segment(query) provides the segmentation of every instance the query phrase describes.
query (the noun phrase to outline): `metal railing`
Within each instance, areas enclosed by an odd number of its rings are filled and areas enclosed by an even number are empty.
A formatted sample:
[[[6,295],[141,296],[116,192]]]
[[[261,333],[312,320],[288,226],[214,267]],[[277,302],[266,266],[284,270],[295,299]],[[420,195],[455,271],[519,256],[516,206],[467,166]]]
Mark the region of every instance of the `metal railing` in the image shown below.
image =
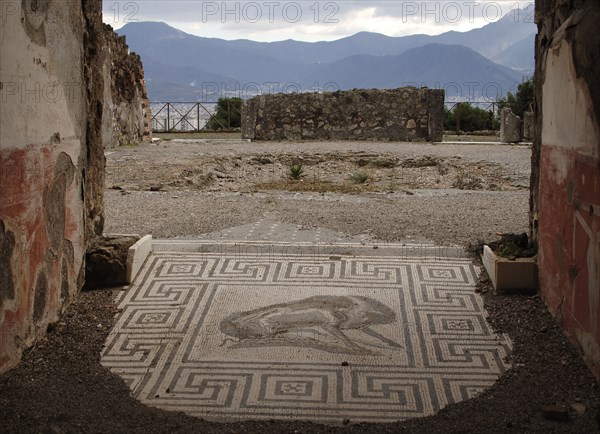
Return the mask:
[[[463,134],[462,121],[461,108],[465,106],[476,107],[491,113],[492,128],[488,129],[493,131],[498,132],[500,128],[500,122],[499,124],[501,106],[498,101],[480,100],[473,101],[445,101],[444,104],[445,108],[453,112],[454,116],[454,129],[458,135]],[[519,108],[514,114],[519,114],[524,111],[532,111],[531,103],[527,103],[526,105]]]
[[[444,104],[445,108],[451,111],[453,111],[454,115],[455,126],[455,130],[458,135],[462,134],[461,123],[461,106],[467,105],[479,108],[486,111],[490,112],[494,118],[499,116],[499,104],[495,101],[491,101],[484,100],[480,101],[465,101],[459,102],[445,101]],[[499,125],[498,128],[490,128],[493,130],[499,130]]]
[[[153,115],[151,120],[153,133],[179,132],[233,131],[240,126],[233,121],[241,115],[241,108],[236,104],[228,100],[225,107],[219,107],[219,102],[152,102],[151,105]]]
[[[226,106],[219,107],[218,101],[204,102],[152,102],[152,129],[154,133],[187,132],[212,132],[216,131],[231,132],[236,130],[240,127],[239,122],[241,115],[241,105],[227,99]],[[479,101],[445,101],[444,105],[446,109],[453,111],[456,134],[461,134],[463,130],[461,126],[461,107],[468,105],[479,108],[491,113],[494,119],[499,117],[499,105],[497,101],[483,100]],[[491,130],[496,130],[500,127],[495,125]]]

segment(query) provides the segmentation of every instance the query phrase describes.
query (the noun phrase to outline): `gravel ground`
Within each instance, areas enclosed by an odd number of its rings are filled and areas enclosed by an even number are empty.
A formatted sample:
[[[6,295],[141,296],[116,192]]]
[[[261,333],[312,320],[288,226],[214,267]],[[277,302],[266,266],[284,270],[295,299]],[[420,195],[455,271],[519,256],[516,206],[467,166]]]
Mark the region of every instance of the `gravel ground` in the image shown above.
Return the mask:
[[[323,227],[353,235],[365,234],[384,241],[415,239],[430,240],[440,244],[468,244],[480,239],[495,238],[495,233],[524,231],[527,227],[528,194],[522,183],[528,176],[530,151],[527,147],[372,143],[308,143],[284,144],[163,142],[159,146],[153,145],[121,149],[108,156],[108,182],[123,182],[122,190],[111,189],[106,192],[106,232],[151,233],[158,237],[192,236],[253,222],[262,218],[311,227]],[[508,333],[515,345],[511,358],[513,366],[497,383],[477,398],[449,406],[434,416],[391,424],[370,424],[329,427],[306,422],[246,422],[218,424],[145,406],[132,398],[125,383],[100,365],[98,357],[116,313],[111,290],[82,293],[67,310],[59,322],[50,326],[48,336],[25,353],[21,365],[0,377],[0,432],[92,432],[157,433],[173,432],[250,433],[379,433],[390,432],[447,433],[600,432],[600,395],[596,381],[537,296],[494,294],[485,278],[477,290],[482,292],[492,326],[500,333]],[[225,158],[227,164],[238,154],[248,158],[267,153],[277,160],[318,153],[339,154],[341,163],[334,167],[344,169],[343,162],[371,152],[378,157],[403,159],[427,156],[442,159],[460,157],[462,168],[499,166],[505,190],[408,189],[350,194],[302,191],[231,191],[217,183],[203,187],[184,185],[168,186],[167,191],[145,191],[138,178],[154,179],[175,166],[181,170],[190,169],[205,158]],[[541,410],[551,402],[567,407],[566,421],[551,420]],[[428,166],[412,172],[410,176],[423,177],[428,182],[439,174]],[[469,175],[488,176],[485,171]]]
[[[107,185],[112,188],[106,190],[106,232],[151,234],[159,238],[195,236],[230,227],[255,222],[269,213],[270,219],[310,227],[322,227],[353,235],[367,234],[381,241],[429,240],[441,244],[466,245],[479,239],[492,240],[498,232],[521,232],[527,230],[529,161],[530,149],[524,146],[489,145],[433,145],[429,144],[364,142],[289,143],[205,142],[167,141],[159,144],[119,149],[107,157]],[[267,174],[269,170],[285,170],[285,163],[301,157],[319,168],[319,180],[328,185],[322,192],[257,189],[255,183],[271,179],[277,188],[282,188],[281,173]],[[376,180],[355,195],[326,190],[329,185],[347,185],[346,175],[357,169],[357,161],[371,171],[373,179],[383,179],[387,187],[377,190]],[[466,172],[471,179],[480,182],[477,190],[450,188],[458,176]],[[231,182],[220,181],[204,184],[199,180],[208,173],[223,173]],[[211,166],[215,172],[199,172],[186,183],[180,183],[181,175],[203,170],[203,166]],[[437,164],[418,167],[402,167],[403,164],[423,161],[423,156]],[[439,166],[447,163],[451,166],[446,175],[440,175]],[[492,176],[499,191],[482,190],[491,183]],[[394,163],[393,167],[371,167],[381,161]],[[273,164],[256,164],[257,158],[269,158]],[[428,185],[428,189],[410,188],[420,184]],[[396,177],[393,181],[386,180],[391,174]],[[316,154],[330,158],[315,158]]]
[[[238,194],[180,192],[175,195],[161,192],[133,192],[124,196],[116,191],[106,191],[106,233],[121,233],[151,234],[158,238],[192,237],[226,228],[255,222],[268,214],[270,220],[305,226],[309,228],[322,227],[355,236],[366,233],[376,240],[389,241],[433,241],[441,245],[453,244],[466,245],[479,239],[494,240],[497,232],[522,232],[527,230],[528,208],[528,192],[467,192],[455,194],[424,196],[405,196],[373,195],[363,196],[304,193]]]
[[[110,174],[112,162],[124,158],[130,158],[132,162],[145,165],[172,161],[191,162],[195,158],[201,158],[207,156],[234,157],[238,156],[271,154],[278,155],[306,153],[312,155],[320,153],[339,154],[355,153],[358,157],[361,153],[397,156],[403,158],[431,155],[441,157],[460,157],[472,162],[484,161],[501,164],[514,174],[525,174],[530,172],[530,146],[520,145],[500,145],[456,144],[409,143],[364,141],[324,142],[254,142],[231,140],[181,140],[163,140],[155,144],[144,144],[137,146],[116,148],[108,151],[114,153],[109,155],[107,170]]]

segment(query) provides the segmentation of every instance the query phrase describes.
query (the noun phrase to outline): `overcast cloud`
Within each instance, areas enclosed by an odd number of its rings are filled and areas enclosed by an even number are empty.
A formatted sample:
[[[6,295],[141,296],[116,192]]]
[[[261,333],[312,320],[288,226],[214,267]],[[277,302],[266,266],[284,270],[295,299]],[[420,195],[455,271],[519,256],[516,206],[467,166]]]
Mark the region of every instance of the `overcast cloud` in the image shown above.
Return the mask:
[[[104,0],[104,21],[116,28],[135,21],[163,21],[186,32],[200,36],[228,39],[248,39],[262,41],[272,41],[290,39],[305,41],[334,40],[363,31],[375,32],[393,36],[401,36],[418,33],[437,34],[451,30],[466,31],[497,20],[506,14],[511,12],[511,19],[533,22],[533,1],[508,1],[504,0],[486,1],[453,0],[443,1],[401,1],[367,0],[307,1],[267,0],[245,1],[161,0]]]

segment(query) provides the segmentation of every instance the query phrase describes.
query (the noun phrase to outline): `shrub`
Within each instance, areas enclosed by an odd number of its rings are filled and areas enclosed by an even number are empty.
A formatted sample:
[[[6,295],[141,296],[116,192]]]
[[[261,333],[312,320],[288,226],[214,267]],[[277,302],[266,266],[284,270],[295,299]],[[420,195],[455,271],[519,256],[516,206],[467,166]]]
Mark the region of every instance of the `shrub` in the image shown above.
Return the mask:
[[[219,98],[215,115],[208,122],[205,127],[206,130],[216,131],[223,130],[227,130],[241,127],[241,108],[242,102],[241,98],[235,97],[230,98]]]
[[[349,176],[349,178],[353,183],[357,184],[361,184],[365,183],[368,179],[369,175],[363,172],[357,172]]]
[[[302,176],[304,172],[303,166],[304,165],[300,164],[295,165],[293,164],[288,166],[288,175],[291,179],[296,180],[300,179]]]
[[[460,110],[460,130],[467,132],[490,130],[495,130],[499,129],[499,125],[498,121],[491,110],[485,110],[481,108],[473,106],[468,103],[457,103],[452,109],[452,110],[445,108],[444,117],[444,129],[453,131],[456,130],[457,111]]]
[[[519,85],[515,94],[508,92],[507,96],[498,100],[499,109],[506,107],[510,108],[513,113],[520,116],[523,119],[524,112],[529,110],[533,102],[533,79],[529,78],[522,81]]]

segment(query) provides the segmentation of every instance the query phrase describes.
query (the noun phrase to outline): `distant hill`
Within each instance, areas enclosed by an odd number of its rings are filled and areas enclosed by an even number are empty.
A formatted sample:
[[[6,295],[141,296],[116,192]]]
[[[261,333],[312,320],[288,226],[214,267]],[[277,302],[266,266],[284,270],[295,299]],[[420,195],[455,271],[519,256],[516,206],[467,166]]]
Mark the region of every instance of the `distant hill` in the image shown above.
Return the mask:
[[[341,89],[362,88],[392,88],[409,85],[445,88],[447,96],[481,97],[483,92],[490,97],[503,96],[508,90],[513,90],[522,78],[521,74],[509,68],[496,64],[470,49],[459,45],[428,44],[407,51],[397,56],[369,56],[361,55],[349,57],[330,64],[324,64],[312,75],[307,78],[307,83],[316,82],[336,82]]]
[[[310,43],[290,40],[267,43],[247,40],[227,40],[190,35],[161,22],[146,22],[130,23],[118,30],[118,34],[125,35],[131,50],[140,54],[144,63],[150,98],[154,100],[193,100],[203,97],[202,88],[243,89],[247,87],[257,88],[254,84],[279,83],[274,89],[278,91],[287,83],[297,83],[305,87],[333,82],[343,89],[359,87],[392,88],[411,82],[443,87],[448,83],[499,83],[501,89],[514,88],[524,74],[528,75],[527,52],[531,48],[531,63],[533,59],[532,37],[536,30],[532,23],[526,22],[527,15],[523,12],[516,21],[514,11],[500,20],[469,32],[448,32],[437,36],[417,35],[402,37],[391,37],[375,33],[362,32],[336,41]]]
[[[272,81],[296,80],[299,76],[298,65],[262,53],[258,47],[264,43],[249,41],[228,41],[220,39],[198,37],[184,33],[163,23],[149,22],[128,23],[118,32],[127,36],[127,42],[131,50],[141,55],[143,59],[148,57],[166,65],[181,67],[193,67],[206,72],[226,76],[233,75],[239,82],[243,77],[243,82],[262,82],[266,77]]]
[[[170,102],[183,101],[192,102],[202,98],[203,91],[211,91],[211,86],[207,83],[219,83],[219,85],[232,89],[236,86],[237,80],[221,75],[207,72],[197,68],[188,66],[176,66],[159,62],[149,56],[144,56],[143,61],[144,70],[148,92],[152,101],[159,101]]]
[[[453,31],[438,35],[436,40],[431,42],[447,44],[462,45],[472,49],[485,57],[492,59],[500,53],[512,45],[537,32],[537,28],[533,21],[533,11],[532,6],[527,10],[513,10],[497,21],[467,32],[457,32]]]
[[[523,72],[525,75],[532,76],[535,66],[534,52],[535,34],[532,34],[510,46],[494,57],[492,60],[502,65],[509,66],[514,69]]]

